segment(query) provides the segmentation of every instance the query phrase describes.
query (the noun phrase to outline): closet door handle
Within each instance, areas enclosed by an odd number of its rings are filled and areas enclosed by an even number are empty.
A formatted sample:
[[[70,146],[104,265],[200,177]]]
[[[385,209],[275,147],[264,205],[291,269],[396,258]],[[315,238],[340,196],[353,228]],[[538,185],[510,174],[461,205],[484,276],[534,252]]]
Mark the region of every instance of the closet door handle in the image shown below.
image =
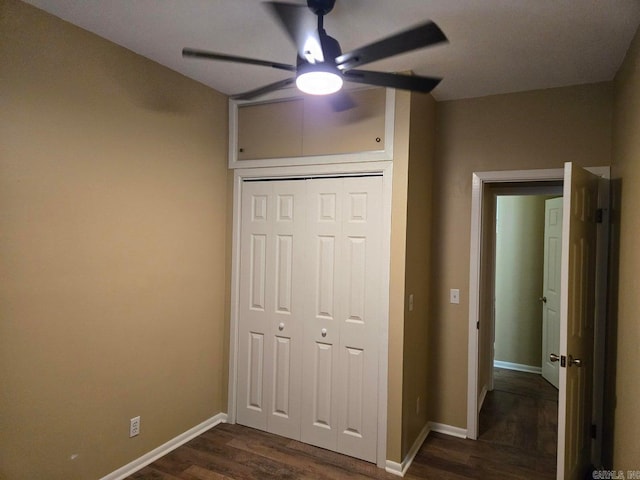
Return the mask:
[[[543,301],[541,302],[545,303],[547,302],[547,300],[546,296],[541,296],[543,297],[539,297],[539,301]]]
[[[322,327],[321,332],[322,337],[326,337],[327,333],[327,329]]]
[[[280,331],[284,330],[285,325],[282,321],[280,324],[279,322],[278,328]]]

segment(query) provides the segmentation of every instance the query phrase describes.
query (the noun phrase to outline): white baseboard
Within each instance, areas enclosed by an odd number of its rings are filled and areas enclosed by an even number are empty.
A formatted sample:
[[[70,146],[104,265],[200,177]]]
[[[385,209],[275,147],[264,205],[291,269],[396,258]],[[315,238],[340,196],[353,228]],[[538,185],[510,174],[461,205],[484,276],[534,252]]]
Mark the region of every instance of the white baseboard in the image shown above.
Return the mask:
[[[530,373],[539,374],[543,373],[541,367],[515,363],[496,360],[494,360],[494,367],[512,370],[525,372]]]
[[[418,436],[406,456],[401,463],[399,463],[388,460],[386,462],[385,470],[389,473],[403,477],[413,461],[420,448],[429,434],[430,428],[430,423],[427,423]]]
[[[219,413],[181,434],[175,437],[167,442],[126,465],[103,477],[101,480],[121,480],[127,477],[168,453],[218,424],[226,422],[227,413]]]
[[[436,432],[460,438],[467,438],[467,429],[462,428],[440,423],[433,422],[429,422],[430,430]]]

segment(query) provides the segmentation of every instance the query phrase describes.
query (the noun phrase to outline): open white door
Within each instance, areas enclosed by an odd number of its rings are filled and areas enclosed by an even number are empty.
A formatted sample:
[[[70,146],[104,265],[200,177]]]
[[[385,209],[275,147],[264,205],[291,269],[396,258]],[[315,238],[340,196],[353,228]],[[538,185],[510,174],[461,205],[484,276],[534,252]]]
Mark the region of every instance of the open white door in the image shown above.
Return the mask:
[[[542,376],[555,387],[559,388],[559,365],[557,361],[551,361],[550,354],[559,352],[560,314],[561,255],[562,247],[562,219],[563,197],[557,197],[545,201],[544,259],[543,272],[543,293],[541,298],[543,314],[542,321]]]
[[[596,220],[598,185],[597,177],[572,163],[566,163],[564,180],[561,285],[560,352],[555,352],[560,363],[559,380],[558,445],[557,480],[574,480],[582,478],[590,462],[591,439],[590,428],[592,417],[592,391],[595,278],[596,233]]]

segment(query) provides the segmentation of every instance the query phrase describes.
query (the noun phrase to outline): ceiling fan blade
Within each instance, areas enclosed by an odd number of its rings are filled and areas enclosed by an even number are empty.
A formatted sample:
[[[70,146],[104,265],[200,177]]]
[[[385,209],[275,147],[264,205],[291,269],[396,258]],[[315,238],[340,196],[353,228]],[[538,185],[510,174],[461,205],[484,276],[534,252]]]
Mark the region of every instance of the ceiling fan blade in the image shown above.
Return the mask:
[[[255,59],[229,55],[213,52],[189,48],[183,48],[182,53],[183,57],[189,57],[223,61],[247,64],[263,66],[295,72],[296,68],[295,66],[281,63]]]
[[[348,70],[355,67],[399,54],[447,41],[446,37],[439,27],[434,23],[430,21],[421,25],[385,38],[381,40],[359,48],[339,56],[336,59],[336,63],[341,70]]]
[[[237,100],[250,100],[260,96],[264,95],[273,91],[281,89],[295,83],[295,78],[290,78],[282,80],[261,87],[253,90],[231,96],[232,99]]]
[[[299,57],[313,63],[312,60],[321,62],[324,61],[324,57],[317,26],[317,17],[311,13],[307,6],[303,5],[272,1],[263,2],[281,24],[291,39],[297,49]]]
[[[434,89],[442,79],[439,78],[379,72],[360,70],[350,70],[342,73],[345,80],[356,83],[360,83],[379,86],[427,93]]]

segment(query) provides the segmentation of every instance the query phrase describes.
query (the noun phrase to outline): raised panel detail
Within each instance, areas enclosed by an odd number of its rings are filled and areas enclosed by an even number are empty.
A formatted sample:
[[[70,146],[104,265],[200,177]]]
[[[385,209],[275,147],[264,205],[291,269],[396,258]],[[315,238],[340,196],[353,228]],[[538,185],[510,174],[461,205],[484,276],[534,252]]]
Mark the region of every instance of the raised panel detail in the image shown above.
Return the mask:
[[[316,343],[315,360],[314,398],[313,407],[313,422],[315,426],[323,427],[328,429],[331,428],[331,409],[332,387],[332,345],[321,343]]]
[[[257,310],[264,311],[265,303],[266,247],[266,235],[260,234],[251,235],[250,289],[251,289],[249,297],[251,302],[250,307],[253,310]]]
[[[291,343],[289,338],[276,336],[275,340],[274,359],[274,369],[273,412],[274,414],[286,417],[289,415],[289,404],[290,394],[289,385],[291,364],[290,366]]]
[[[550,262],[553,264],[558,265],[561,260],[560,256],[561,252],[560,238],[556,237],[550,237],[548,245],[548,254],[550,258],[555,259]],[[559,286],[557,283],[558,278],[557,278],[555,269],[547,269],[547,289],[558,294],[559,294]]]
[[[350,193],[349,196],[349,213],[348,217],[350,222],[366,222],[367,218],[367,193]]]
[[[292,277],[293,237],[288,235],[280,235],[277,237],[276,260],[276,311],[279,313],[291,313]]]
[[[324,222],[336,222],[336,194],[332,193],[324,193],[319,195],[319,212],[318,217],[319,221]]]
[[[267,196],[263,195],[255,195],[252,199],[252,221],[257,222],[263,222],[267,220]]]
[[[279,222],[293,222],[293,205],[294,199],[293,195],[278,195],[277,208],[277,218]]]
[[[358,437],[362,437],[362,427],[363,423],[362,412],[364,408],[363,401],[364,371],[364,351],[360,349],[346,347],[346,354],[347,358],[346,367],[347,381],[346,404],[346,423],[344,433]]]
[[[364,322],[365,301],[366,263],[365,265],[366,251],[366,239],[362,237],[349,237],[347,240],[348,244],[347,253],[348,281],[348,300],[347,321],[360,323]]]
[[[248,402],[247,407],[256,410],[262,410],[262,396],[263,390],[262,385],[264,361],[264,335],[260,333],[250,332],[249,337],[249,346],[248,350],[249,358],[249,371],[247,372],[248,392],[247,396]]]
[[[316,312],[317,316],[332,318],[334,309],[334,271],[335,249],[335,238],[331,236],[318,236],[317,271],[317,308]]]

